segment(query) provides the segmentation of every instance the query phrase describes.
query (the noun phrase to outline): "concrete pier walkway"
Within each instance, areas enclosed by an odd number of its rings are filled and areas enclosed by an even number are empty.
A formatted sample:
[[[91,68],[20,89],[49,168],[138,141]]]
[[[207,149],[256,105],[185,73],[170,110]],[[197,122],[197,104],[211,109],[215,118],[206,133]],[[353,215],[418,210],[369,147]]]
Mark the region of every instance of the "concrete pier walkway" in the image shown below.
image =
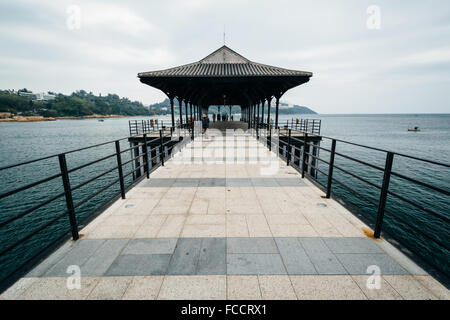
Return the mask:
[[[67,242],[28,274],[0,296],[4,299],[449,299],[449,291],[385,240],[376,241],[366,236],[362,228],[369,228],[336,201],[322,198],[323,193],[291,167],[287,166],[253,137],[242,133],[223,136],[210,130],[208,136],[188,144],[169,161],[127,193],[127,199],[116,202],[80,232],[83,236],[80,240]],[[78,266],[81,273],[81,285],[79,289],[67,289],[73,275],[67,272],[70,266]]]

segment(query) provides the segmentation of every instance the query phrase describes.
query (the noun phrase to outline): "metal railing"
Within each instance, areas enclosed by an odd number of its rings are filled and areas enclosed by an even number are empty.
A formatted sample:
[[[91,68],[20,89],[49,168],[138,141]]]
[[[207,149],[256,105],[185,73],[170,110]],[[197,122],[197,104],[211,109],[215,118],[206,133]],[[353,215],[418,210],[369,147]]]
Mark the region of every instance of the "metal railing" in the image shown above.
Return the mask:
[[[42,231],[57,226],[55,230],[58,234],[53,241],[42,248],[37,248],[32,254],[9,271],[6,275],[0,276],[0,286],[11,277],[47,251],[56,243],[62,241],[70,236],[75,240],[80,238],[79,232],[80,226],[89,220],[96,212],[91,212],[79,220],[76,215],[76,210],[95,197],[118,185],[120,191],[116,193],[108,200],[102,200],[103,205],[107,205],[120,197],[125,198],[127,190],[145,177],[149,178],[150,173],[165,162],[171,155],[172,149],[177,145],[173,141],[174,130],[171,126],[169,134],[166,130],[159,129],[159,136],[149,138],[146,133],[138,137],[143,139],[143,143],[135,143],[128,148],[121,148],[120,143],[137,136],[136,135],[116,140],[106,142],[62,153],[1,167],[0,173],[15,168],[19,169],[28,164],[37,163],[51,159],[57,160],[59,164],[58,173],[0,194],[0,201],[9,197],[27,197],[22,193],[35,187],[41,187],[48,182],[54,182],[61,178],[60,191],[46,199],[42,199],[25,210],[12,216],[8,215],[6,211],[1,210],[6,214],[0,215],[0,230],[14,224],[11,232],[15,234],[21,230],[20,239],[11,243],[4,239],[0,247],[0,258],[4,258],[15,249],[25,244]],[[21,219],[31,217],[33,213],[47,205],[61,199],[65,199],[65,209],[58,212],[58,214],[28,233],[25,227],[26,223],[21,224]],[[104,156],[71,168],[68,164],[67,155],[76,155],[81,151],[98,148],[99,147],[111,147],[111,152]],[[109,159],[115,162],[113,166],[73,186],[70,175]],[[75,201],[73,195],[74,191],[101,179],[115,172],[116,177],[82,199]],[[124,161],[123,156],[124,152],[131,152],[131,159]],[[129,179],[133,176],[132,183],[126,187],[125,180]],[[145,173],[136,179],[134,175],[137,171]],[[132,151],[142,149],[136,156]],[[131,166],[131,170],[124,172],[124,168]],[[61,223],[63,218],[68,219],[66,223]],[[164,138],[170,138],[165,143]],[[157,165],[152,165],[154,160]],[[152,158],[152,153],[156,154]]]
[[[286,126],[287,126],[298,131],[304,132],[312,134],[320,135],[321,129],[321,119],[291,119],[290,124],[288,119],[286,122]]]
[[[153,119],[148,119],[144,120],[129,120],[129,128],[130,136],[138,135],[148,133],[159,130],[165,128],[163,120]]]
[[[286,122],[279,122],[277,126],[281,128],[283,127],[287,128],[288,127],[302,132],[306,132],[311,134],[320,135],[321,131],[321,119],[296,119],[292,118],[291,120],[286,120]],[[256,116],[250,119],[250,128],[266,128],[268,127],[267,123],[262,121],[263,120]],[[272,119],[270,120],[272,128],[274,128],[274,120]]]
[[[337,186],[365,202],[376,210],[375,219],[363,214],[368,221],[374,220],[374,238],[380,238],[383,228],[383,222],[387,216],[391,219],[408,227],[416,236],[420,235],[445,253],[447,257],[447,261],[442,265],[429,260],[426,254],[394,234],[388,232],[389,236],[393,238],[448,277],[448,260],[450,250],[449,239],[449,211],[439,212],[433,208],[417,201],[406,193],[401,194],[390,187],[393,177],[399,180],[413,184],[410,190],[420,187],[431,192],[435,193],[449,202],[450,191],[444,188],[407,175],[393,169],[394,160],[400,158],[412,160],[419,162],[418,166],[425,164],[436,166],[442,170],[449,170],[450,164],[443,163],[397,152],[390,151],[325,136],[320,136],[320,140],[325,141],[329,144],[329,148],[322,147],[319,143],[311,142],[312,135],[308,132],[297,130],[296,124],[291,122],[282,129],[275,129],[271,126],[264,130],[257,130],[256,135],[266,140],[269,149],[279,148],[279,156],[286,161],[286,165],[291,165],[305,177],[305,175],[322,189],[325,193],[324,198],[330,198]],[[415,224],[405,217],[391,209],[387,209],[387,201],[389,197],[407,205],[437,222],[439,230],[444,235],[440,237],[434,232],[430,232],[424,225]],[[384,165],[376,164],[359,159],[339,149],[345,146],[378,152],[384,154]],[[351,186],[342,179],[337,179],[336,170],[368,187],[375,188],[378,192],[377,200]],[[381,184],[376,183],[365,177],[362,173],[368,169],[379,172],[382,176]],[[358,172],[341,164],[336,164],[336,158],[356,164],[366,169]],[[319,151],[326,152],[328,157],[319,156]],[[427,218],[420,217],[425,222]],[[450,177],[450,170],[446,176]]]

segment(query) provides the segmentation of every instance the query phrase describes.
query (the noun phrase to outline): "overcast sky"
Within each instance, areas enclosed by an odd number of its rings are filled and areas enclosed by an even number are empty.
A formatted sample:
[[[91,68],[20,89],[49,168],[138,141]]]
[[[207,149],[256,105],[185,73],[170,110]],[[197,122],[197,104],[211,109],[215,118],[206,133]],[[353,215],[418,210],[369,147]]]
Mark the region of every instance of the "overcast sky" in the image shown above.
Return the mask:
[[[67,94],[80,89],[98,94],[115,93],[147,104],[162,101],[166,96],[158,90],[140,83],[136,73],[167,68],[200,60],[223,44],[223,31],[225,25],[227,46],[253,61],[293,69],[314,72],[310,82],[287,92],[282,99],[287,102],[307,106],[320,113],[450,113],[450,1],[395,1],[391,0],[357,1],[284,1],[206,0],[154,1],[88,1],[42,0],[38,1],[2,0],[0,4],[0,89],[17,89],[25,87],[34,91],[55,91]],[[76,18],[78,8],[80,12],[79,25]]]

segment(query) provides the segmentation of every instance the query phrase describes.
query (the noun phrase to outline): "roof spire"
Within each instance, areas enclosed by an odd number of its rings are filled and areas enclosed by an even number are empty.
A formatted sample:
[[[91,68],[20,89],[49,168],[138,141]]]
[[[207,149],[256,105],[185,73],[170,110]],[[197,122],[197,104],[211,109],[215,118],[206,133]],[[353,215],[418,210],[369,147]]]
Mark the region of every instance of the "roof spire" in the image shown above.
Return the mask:
[[[226,38],[225,27],[225,23],[224,25],[223,39],[223,43],[224,47],[225,45],[226,41],[225,43]]]

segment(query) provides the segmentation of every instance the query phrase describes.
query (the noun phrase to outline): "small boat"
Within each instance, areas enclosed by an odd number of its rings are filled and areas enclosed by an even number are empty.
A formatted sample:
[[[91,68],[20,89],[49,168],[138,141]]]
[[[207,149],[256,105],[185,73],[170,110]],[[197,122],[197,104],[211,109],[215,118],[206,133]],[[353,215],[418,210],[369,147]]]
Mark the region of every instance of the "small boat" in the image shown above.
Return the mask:
[[[100,119],[97,121],[101,122],[104,122],[104,119]]]
[[[415,132],[419,132],[420,131],[419,127],[415,126],[417,127],[412,128],[408,128],[408,131]]]

